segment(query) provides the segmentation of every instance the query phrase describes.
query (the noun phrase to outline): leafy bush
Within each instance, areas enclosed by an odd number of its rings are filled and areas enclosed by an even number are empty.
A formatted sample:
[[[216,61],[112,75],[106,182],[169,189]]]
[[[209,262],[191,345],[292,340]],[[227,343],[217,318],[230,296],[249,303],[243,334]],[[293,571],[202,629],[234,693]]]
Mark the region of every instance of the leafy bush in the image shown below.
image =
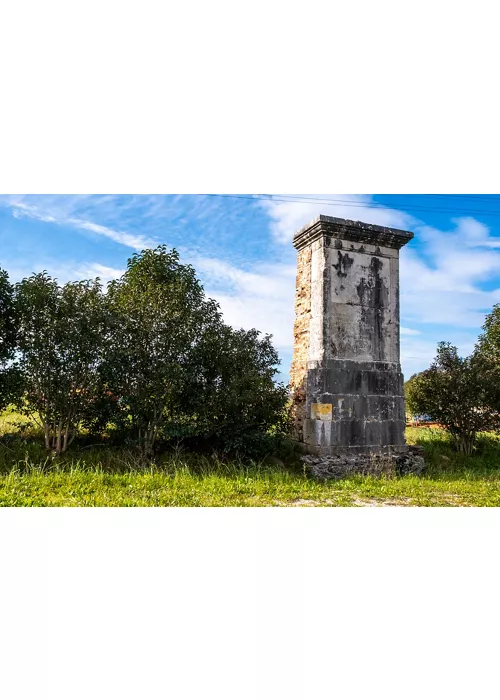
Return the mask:
[[[474,354],[481,369],[482,376],[488,403],[494,411],[500,413],[500,305],[496,304],[493,308],[491,313],[487,315],[483,327],[483,332],[480,336],[476,345]]]
[[[107,298],[111,322],[111,339],[106,353],[104,375],[113,395],[118,397],[116,418],[120,431],[135,434],[137,443],[146,454],[151,454],[165,427],[177,413],[177,397],[183,393],[187,382],[190,360],[206,328],[219,321],[220,313],[215,302],[206,298],[192,266],[180,264],[177,251],[168,251],[165,245],[153,250],[146,250],[132,257],[123,276],[109,284]]]
[[[123,277],[109,285],[107,297],[111,321],[111,338],[105,358],[104,378],[113,395],[117,397],[115,419],[119,433],[141,447],[145,454],[151,454],[159,440],[183,441],[241,455],[256,456],[270,451],[287,427],[285,407],[287,400],[286,388],[273,382],[280,361],[269,336],[260,337],[258,331],[235,330],[224,324],[218,304],[206,296],[193,268],[180,263],[177,251],[161,246],[131,257]]]
[[[69,283],[62,287],[44,271],[25,279],[15,287],[15,299],[18,322],[17,337],[20,371],[23,392],[22,399],[17,402],[18,411],[33,418],[43,427],[46,448],[54,450],[58,453],[64,452],[76,436],[82,421],[95,412],[98,399],[103,390],[99,371],[106,335],[106,315],[101,286],[98,280]]]
[[[132,256],[122,277],[110,283],[105,295],[99,280],[68,283],[62,286],[45,272],[30,276],[12,288],[4,272],[0,276],[0,369],[2,382],[9,367],[9,391],[0,383],[0,406],[17,393],[16,406],[21,413],[38,422],[43,432],[46,449],[63,454],[84,427],[90,434],[108,432],[116,442],[138,447],[144,456],[151,456],[160,443],[183,443],[247,457],[257,457],[289,448],[286,438],[288,423],[286,387],[273,381],[280,361],[269,336],[253,331],[236,330],[224,324],[218,303],[207,298],[192,266],[180,264],[178,252],[161,246]]]
[[[19,388],[18,375],[15,364],[13,363],[16,341],[17,322],[13,294],[13,287],[10,283],[6,272],[0,268],[0,411],[15,398]]]
[[[475,353],[467,358],[459,357],[457,348],[448,343],[439,343],[437,355],[430,368],[412,377],[405,386],[407,404],[410,411],[415,414],[427,414],[449,431],[458,450],[468,455],[471,454],[479,432],[497,429],[500,425],[500,415],[491,403],[491,389],[481,356]]]
[[[255,329],[248,331],[233,329],[220,323],[205,332],[193,357],[189,373],[190,381],[183,395],[179,397],[179,405],[184,414],[191,416],[196,436],[215,449],[239,455],[258,457],[281,448],[284,438],[289,429],[289,417],[287,409],[288,396],[287,387],[274,381],[279,363],[279,358],[268,335],[261,336]]]

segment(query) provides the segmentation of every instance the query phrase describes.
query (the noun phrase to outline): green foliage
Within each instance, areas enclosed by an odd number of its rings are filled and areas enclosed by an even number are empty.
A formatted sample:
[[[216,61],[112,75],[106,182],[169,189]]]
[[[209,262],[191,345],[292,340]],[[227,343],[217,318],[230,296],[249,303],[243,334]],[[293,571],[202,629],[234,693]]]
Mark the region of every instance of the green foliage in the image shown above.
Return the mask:
[[[413,416],[419,415],[421,412],[421,408],[423,404],[422,396],[420,395],[421,377],[422,373],[418,373],[411,376],[404,384],[404,389],[406,404],[406,409],[409,414]]]
[[[262,336],[254,329],[249,331],[235,330],[218,322],[207,330],[192,356],[188,373],[189,381],[179,403],[184,413],[191,416],[196,436],[215,449],[239,455],[258,457],[264,454],[279,451],[289,427],[288,413],[286,409],[288,394],[286,386],[273,381],[280,361],[269,335]]]
[[[500,426],[500,416],[490,402],[491,388],[484,372],[484,365],[480,356],[476,354],[466,358],[459,357],[457,348],[448,343],[439,343],[437,355],[430,368],[413,377],[406,383],[405,390],[408,409],[415,414],[426,414],[446,428],[450,433],[458,450],[466,454],[471,455],[478,432],[496,429]]]
[[[120,428],[134,432],[138,443],[147,455],[151,453],[165,426],[178,414],[178,398],[183,392],[187,382],[191,356],[207,328],[219,322],[220,314],[216,303],[206,298],[192,266],[180,264],[177,251],[161,246],[154,250],[147,250],[132,257],[123,276],[108,286],[108,304],[111,320],[111,341],[106,355],[104,374],[114,394],[119,397],[117,419]]]
[[[13,289],[1,275],[3,307],[12,310],[3,314],[3,337],[9,340],[9,351],[0,357],[10,361],[10,393],[3,391],[3,405],[17,393],[17,409],[40,424],[47,450],[63,453],[82,430],[95,435],[106,433],[116,443],[139,447],[144,456],[151,457],[160,447],[181,441],[195,448],[248,457],[291,452],[288,437],[287,388],[273,381],[280,361],[269,337],[254,330],[235,330],[224,324],[217,302],[207,298],[192,266],[180,264],[178,252],[162,246],[132,256],[122,277],[110,283],[104,295],[99,280],[68,283],[62,286],[45,272],[26,278]],[[16,363],[12,364],[14,340],[17,344]]]
[[[19,388],[18,375],[16,366],[13,362],[16,343],[17,322],[13,294],[13,287],[10,283],[6,272],[0,268],[0,410],[2,410],[8,403],[14,399]]]
[[[180,263],[178,253],[162,246],[133,256],[123,277],[109,285],[108,304],[111,320],[111,339],[106,356],[104,373],[107,383],[118,398],[115,421],[121,434],[132,435],[145,454],[150,456],[160,439],[181,440],[235,454],[260,455],[276,448],[285,428],[286,388],[273,382],[279,359],[269,336],[260,337],[258,331],[236,331],[224,324],[216,301],[206,298],[193,268]]]
[[[480,336],[476,345],[474,354],[477,362],[480,366],[486,393],[488,403],[494,411],[500,413],[500,305],[495,305],[491,313],[487,315],[483,327],[483,332]]]
[[[77,434],[80,424],[93,410],[102,391],[99,369],[106,338],[106,312],[99,280],[68,283],[62,287],[46,273],[42,272],[25,279],[15,287],[15,300],[18,319],[18,348],[24,398],[17,403],[20,412],[34,417],[43,427],[46,448],[64,452]]]
[[[487,315],[483,327],[483,332],[480,337],[475,351],[480,354],[484,361],[489,363],[491,369],[496,369],[500,372],[500,304],[496,304],[493,308],[490,314]]]
[[[277,460],[262,462],[225,459],[175,450],[158,455],[153,463],[135,451],[116,448],[91,447],[67,452],[61,455],[47,455],[32,426],[21,427],[22,417],[11,412],[0,416],[0,506],[95,506],[99,507],[162,506],[190,507],[203,506],[245,507],[278,506],[306,507],[313,506],[500,506],[500,439],[490,434],[481,434],[476,452],[471,457],[455,452],[447,433],[436,429],[408,429],[407,442],[423,444],[428,468],[422,477],[375,478],[362,476],[331,482],[320,482],[309,479],[295,459],[282,463]]]

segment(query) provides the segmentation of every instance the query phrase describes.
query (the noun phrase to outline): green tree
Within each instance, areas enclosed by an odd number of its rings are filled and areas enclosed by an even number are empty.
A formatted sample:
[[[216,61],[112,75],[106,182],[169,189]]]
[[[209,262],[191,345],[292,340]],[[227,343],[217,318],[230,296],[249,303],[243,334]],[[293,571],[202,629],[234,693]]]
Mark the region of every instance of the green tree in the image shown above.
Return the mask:
[[[16,390],[18,382],[16,380],[18,376],[17,369],[14,361],[13,363],[16,344],[17,324],[13,294],[13,286],[9,281],[8,274],[0,268],[0,410],[3,410],[8,403],[15,399]]]
[[[18,347],[24,399],[18,403],[18,410],[33,417],[43,427],[46,448],[61,453],[65,451],[77,435],[81,422],[95,410],[95,405],[102,393],[100,366],[106,339],[106,312],[100,280],[73,282],[61,286],[44,271],[25,279],[15,287],[15,300],[18,317]]]
[[[500,304],[496,304],[490,313],[486,317],[483,327],[483,332],[480,336],[476,348],[476,352],[480,355],[486,366],[492,371],[500,372]]]
[[[500,414],[500,304],[496,304],[486,318],[483,327],[483,332],[480,336],[476,345],[474,353],[478,363],[480,365],[488,403],[492,409]]]
[[[413,414],[427,414],[449,431],[459,451],[470,455],[474,447],[478,432],[496,429],[500,426],[500,416],[491,403],[491,394],[487,379],[484,373],[484,364],[477,352],[466,358],[459,357],[457,348],[448,343],[441,342],[438,346],[437,355],[430,368],[411,378],[405,387],[408,407]]]
[[[107,297],[112,321],[111,338],[106,356],[105,380],[118,400],[117,426],[122,435],[130,433],[146,455],[151,455],[160,439],[190,439],[209,447],[248,454],[258,451],[267,440],[269,431],[284,433],[286,422],[285,407],[288,397],[285,387],[274,382],[279,359],[269,336],[262,336],[256,331],[235,330],[224,324],[217,302],[207,298],[192,266],[180,264],[178,252],[161,246],[132,256],[123,277],[109,284]]]
[[[404,389],[406,404],[406,410],[411,416],[415,416],[419,415],[421,406],[420,402],[419,393],[421,374],[423,373],[416,373],[407,380],[404,385]]]
[[[188,373],[192,363],[190,359],[208,328],[220,325],[220,313],[216,302],[206,298],[192,266],[180,264],[177,250],[169,251],[166,246],[160,246],[154,250],[146,250],[130,258],[126,271],[121,278],[110,283],[107,294],[112,321],[111,333],[112,339],[106,357],[106,375],[113,392],[118,398],[120,428],[132,431],[145,454],[151,455],[167,424],[179,419],[178,401],[188,382]]]
[[[256,330],[235,330],[223,324],[219,324],[206,331],[194,354],[189,373],[189,384],[180,401],[184,414],[191,417],[191,425],[195,434],[217,449],[249,456],[260,456],[265,452],[271,450],[276,437],[284,436],[289,431],[289,417],[287,412],[288,394],[287,388],[281,383],[276,383],[275,378],[280,361],[269,335],[262,335]]]

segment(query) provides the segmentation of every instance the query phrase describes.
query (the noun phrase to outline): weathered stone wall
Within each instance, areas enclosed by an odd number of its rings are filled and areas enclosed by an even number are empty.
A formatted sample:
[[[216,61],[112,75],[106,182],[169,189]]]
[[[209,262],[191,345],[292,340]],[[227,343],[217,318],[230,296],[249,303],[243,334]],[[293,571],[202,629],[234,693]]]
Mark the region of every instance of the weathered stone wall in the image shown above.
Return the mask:
[[[409,232],[325,217],[320,217],[295,235],[294,244],[299,252],[299,266],[297,280],[295,347],[292,369],[292,387],[295,405],[297,435],[309,452],[322,455],[392,453],[406,450],[404,435],[405,423],[403,381],[399,361],[399,249],[413,237]]]
[[[327,296],[328,327],[325,331],[330,341],[325,348],[326,358],[374,362],[399,362],[399,316],[398,251],[387,247],[349,242],[336,239],[325,245],[325,266],[329,273],[324,292]]]
[[[290,384],[292,395],[294,423],[294,437],[299,440],[303,440],[303,423],[305,418],[307,365],[309,354],[311,306],[311,265],[312,253],[310,247],[298,252],[296,286],[294,336],[294,348],[293,359],[290,374]]]

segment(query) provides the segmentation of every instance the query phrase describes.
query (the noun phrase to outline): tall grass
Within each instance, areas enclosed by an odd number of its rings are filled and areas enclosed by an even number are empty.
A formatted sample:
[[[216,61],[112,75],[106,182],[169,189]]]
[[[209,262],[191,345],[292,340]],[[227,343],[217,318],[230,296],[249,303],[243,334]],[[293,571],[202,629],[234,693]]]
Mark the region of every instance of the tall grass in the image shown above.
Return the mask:
[[[150,460],[143,459],[135,451],[111,446],[76,444],[67,454],[57,457],[46,452],[38,428],[32,423],[10,411],[0,416],[0,505],[9,506],[334,506],[410,505],[431,506],[500,506],[500,437],[488,434],[481,435],[476,452],[470,458],[456,453],[447,434],[437,428],[408,428],[407,442],[424,445],[427,468],[424,477],[356,477],[320,484],[310,478],[298,457],[284,463],[274,458],[258,462],[229,460],[215,454],[193,454],[185,451],[178,445]]]

